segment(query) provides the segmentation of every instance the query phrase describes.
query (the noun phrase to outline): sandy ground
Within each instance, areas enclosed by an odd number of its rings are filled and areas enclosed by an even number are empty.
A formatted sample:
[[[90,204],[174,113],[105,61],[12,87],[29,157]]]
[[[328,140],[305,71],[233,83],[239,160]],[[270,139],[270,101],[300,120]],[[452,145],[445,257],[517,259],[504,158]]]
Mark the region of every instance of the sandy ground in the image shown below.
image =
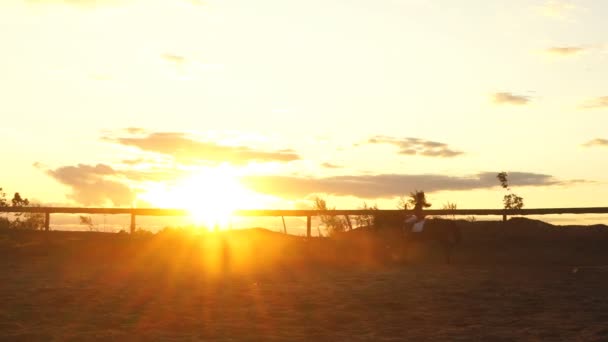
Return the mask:
[[[481,242],[472,238],[456,258],[456,265],[444,265],[429,251],[424,261],[407,264],[379,265],[367,263],[350,266],[289,261],[272,263],[262,262],[251,265],[212,267],[220,259],[198,258],[200,250],[189,245],[151,242],[134,242],[118,235],[90,237],[63,234],[41,243],[39,238],[6,236],[0,242],[0,339],[15,341],[83,340],[254,341],[427,341],[604,341],[608,340],[608,267],[604,267],[598,246],[586,249],[576,245],[574,251],[564,251],[567,258],[558,258],[561,246],[548,246],[534,255],[526,248],[524,255],[514,255],[515,251],[524,250],[520,243],[508,254],[509,244],[501,252],[486,245],[476,251],[471,244]],[[513,262],[498,262],[511,253]],[[270,244],[255,248],[269,248]],[[282,249],[283,256],[290,251]]]

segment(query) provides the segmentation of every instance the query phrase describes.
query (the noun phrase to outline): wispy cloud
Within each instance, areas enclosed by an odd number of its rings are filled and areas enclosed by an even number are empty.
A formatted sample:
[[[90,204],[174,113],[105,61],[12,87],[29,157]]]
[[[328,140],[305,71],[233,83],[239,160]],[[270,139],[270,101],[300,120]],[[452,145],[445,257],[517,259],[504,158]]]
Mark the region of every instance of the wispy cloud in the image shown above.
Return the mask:
[[[586,147],[601,146],[608,146],[608,139],[606,139],[596,138],[585,143],[585,144],[582,145]]]
[[[301,159],[293,150],[286,149],[273,151],[258,150],[245,146],[220,145],[214,142],[196,140],[184,133],[172,132],[158,132],[151,133],[146,136],[110,137],[105,137],[102,139],[127,146],[133,146],[143,151],[158,153],[168,156],[184,162],[227,162],[235,164],[242,164],[255,161],[260,162],[288,162]]]
[[[320,165],[325,168],[334,169],[342,168],[342,166],[327,162],[323,163]]]
[[[602,96],[590,100],[581,106],[582,108],[589,109],[608,108],[608,96]]]
[[[561,56],[568,56],[577,55],[585,52],[588,51],[588,48],[579,46],[561,46],[557,47],[552,47],[545,49],[545,52],[552,55]]]
[[[399,147],[399,154],[408,155],[418,155],[430,157],[454,157],[463,154],[463,152],[451,149],[448,145],[444,143],[408,137],[409,138],[397,138],[385,136],[374,136],[368,140],[368,143],[375,144],[390,144]]]
[[[416,175],[398,174],[382,174],[376,175],[340,176],[321,178],[286,176],[249,176],[242,179],[243,184],[258,192],[272,194],[288,198],[301,198],[316,193],[323,193],[341,196],[354,196],[367,199],[382,198],[390,198],[406,194],[417,189],[422,189],[428,192],[445,191],[470,190],[494,187],[498,185],[496,178],[497,172],[483,172],[475,175],[461,177],[431,174]],[[562,185],[584,181],[561,181],[550,175],[525,172],[509,172],[509,179],[511,184],[517,186],[539,186]]]
[[[147,131],[143,128],[137,127],[128,127],[124,129],[124,131],[130,134],[142,134],[146,132]]]
[[[493,94],[492,95],[492,99],[494,103],[502,105],[502,104],[521,105],[526,105],[531,101],[531,97],[522,95],[518,95],[508,92],[498,92]]]

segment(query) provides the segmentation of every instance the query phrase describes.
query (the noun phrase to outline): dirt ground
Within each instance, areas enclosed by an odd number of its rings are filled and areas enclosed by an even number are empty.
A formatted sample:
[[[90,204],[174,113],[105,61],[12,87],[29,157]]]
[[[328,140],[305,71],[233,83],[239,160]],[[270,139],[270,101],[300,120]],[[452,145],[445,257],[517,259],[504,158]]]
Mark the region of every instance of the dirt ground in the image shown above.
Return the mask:
[[[477,226],[467,229],[453,265],[443,265],[436,249],[420,247],[418,258],[407,263],[337,262],[341,257],[319,258],[327,252],[311,253],[300,240],[277,243],[278,236],[257,232],[255,237],[218,239],[201,244],[199,239],[145,237],[133,238],[119,234],[73,233],[0,233],[0,340],[23,341],[78,340],[257,341],[427,341],[608,341],[608,255],[604,230],[546,232],[547,226],[532,234],[530,229],[502,231]]]

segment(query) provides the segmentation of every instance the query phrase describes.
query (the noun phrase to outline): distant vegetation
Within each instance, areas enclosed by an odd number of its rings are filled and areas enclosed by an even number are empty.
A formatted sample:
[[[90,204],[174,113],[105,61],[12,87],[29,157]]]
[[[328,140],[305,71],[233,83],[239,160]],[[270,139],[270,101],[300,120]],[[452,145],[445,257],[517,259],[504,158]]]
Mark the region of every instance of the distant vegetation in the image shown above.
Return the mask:
[[[373,226],[374,222],[374,215],[358,215],[360,216],[356,216],[355,221],[357,227],[366,227]],[[376,204],[372,205],[374,206],[368,205],[365,201],[362,206],[357,209],[364,210],[378,210],[378,206]]]
[[[328,215],[320,215],[321,222],[326,226],[327,232],[329,236],[333,236],[339,233],[347,231],[348,223],[345,219],[338,216]],[[335,208],[329,208],[326,201],[319,197],[315,197],[314,207],[316,210],[325,211],[335,210]]]
[[[18,229],[27,229],[32,230],[41,229],[44,225],[44,215],[37,213],[16,213],[8,215],[5,217],[0,217],[0,229],[7,229],[11,228]],[[14,208],[33,206],[27,198],[23,198],[17,191],[9,203],[6,198],[6,194],[1,187],[0,190],[0,207],[16,207]]]

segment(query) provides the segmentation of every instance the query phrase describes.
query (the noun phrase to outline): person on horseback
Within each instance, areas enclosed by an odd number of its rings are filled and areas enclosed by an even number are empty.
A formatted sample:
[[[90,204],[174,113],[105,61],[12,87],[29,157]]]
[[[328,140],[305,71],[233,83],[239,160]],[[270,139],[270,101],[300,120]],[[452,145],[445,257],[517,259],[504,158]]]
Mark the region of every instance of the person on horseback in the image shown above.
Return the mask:
[[[413,215],[409,217],[405,220],[406,226],[411,226],[411,232],[421,232],[423,228],[424,221],[426,216],[423,212],[423,208],[432,206],[427,202],[424,191],[416,191],[410,194],[409,204],[414,204]]]

